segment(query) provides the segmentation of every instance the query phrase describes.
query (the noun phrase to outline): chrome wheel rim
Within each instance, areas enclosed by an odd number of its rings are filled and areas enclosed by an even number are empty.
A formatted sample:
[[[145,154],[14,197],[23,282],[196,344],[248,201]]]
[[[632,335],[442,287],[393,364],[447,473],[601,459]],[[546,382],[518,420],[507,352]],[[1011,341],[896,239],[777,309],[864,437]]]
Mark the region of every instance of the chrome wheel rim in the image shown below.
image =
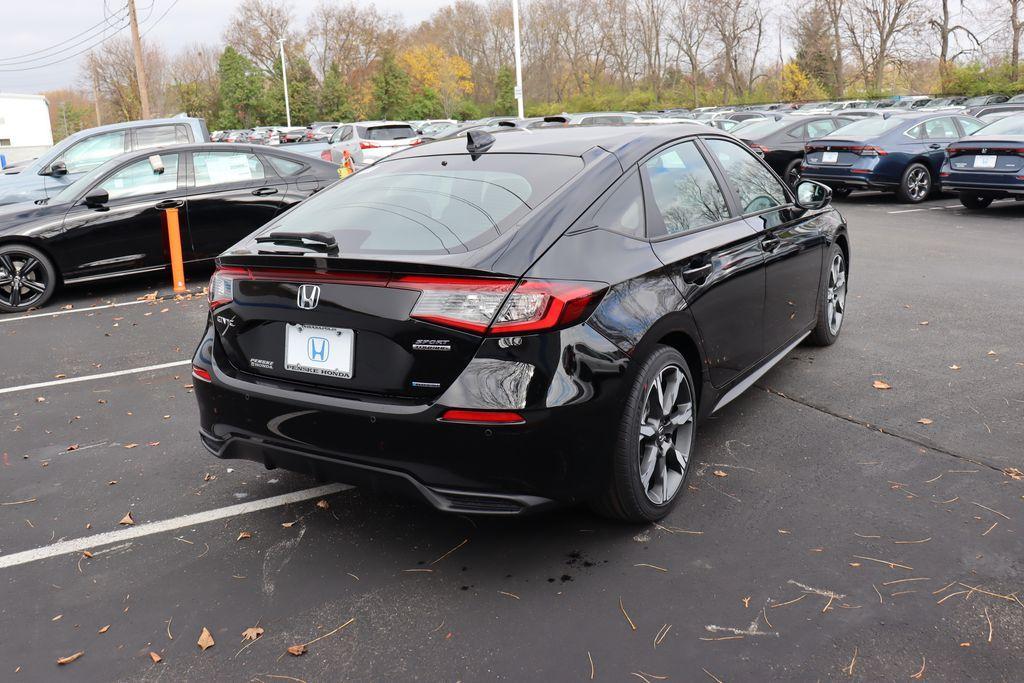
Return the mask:
[[[29,307],[42,298],[50,285],[46,270],[38,259],[29,254],[16,251],[9,251],[0,255],[0,301],[12,308]]]
[[[826,292],[827,318],[830,333],[834,336],[839,332],[845,312],[846,289],[846,275],[845,264],[842,254],[835,254],[829,272],[829,279]]]
[[[691,451],[694,425],[692,390],[684,372],[678,365],[670,364],[660,370],[648,388],[641,414],[639,433],[639,452],[638,475],[648,499],[654,504],[662,505],[672,500],[678,491],[684,478]]]
[[[919,167],[911,170],[907,177],[908,195],[915,200],[921,200],[926,196],[929,190],[930,182],[930,177],[928,173],[925,169]]]

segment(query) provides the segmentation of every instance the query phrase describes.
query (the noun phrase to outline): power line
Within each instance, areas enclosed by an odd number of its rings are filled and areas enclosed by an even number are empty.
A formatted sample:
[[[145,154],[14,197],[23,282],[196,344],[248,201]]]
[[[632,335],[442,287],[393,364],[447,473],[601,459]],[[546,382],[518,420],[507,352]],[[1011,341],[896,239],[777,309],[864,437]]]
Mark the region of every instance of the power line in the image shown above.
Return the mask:
[[[76,34],[66,39],[47,47],[20,55],[5,57],[0,58],[0,65],[9,62],[14,62],[18,63],[25,58],[52,50],[88,33],[93,32],[97,27],[104,26],[104,31],[109,25],[111,17],[106,15],[103,20]],[[127,8],[127,3],[113,14],[118,14]],[[37,59],[42,59],[46,57],[41,57]]]
[[[179,0],[174,0],[168,8],[149,26],[141,34],[140,38],[145,36],[151,29],[158,25],[163,18],[178,4]],[[149,4],[151,9],[155,1],[155,0]],[[143,19],[143,23],[150,18],[148,14],[145,21]],[[150,15],[152,11],[150,8]]]
[[[110,17],[96,25],[88,31],[79,34],[61,43],[56,44],[32,54],[39,55],[25,59],[11,58],[0,60],[0,66],[13,66],[31,63],[50,59],[75,48],[102,35],[116,26],[109,21],[114,18],[118,22],[124,21],[126,14],[119,17]],[[84,35],[86,36],[74,42],[70,42]],[[102,26],[96,31],[95,26]],[[123,12],[127,6],[118,11]],[[41,52],[47,52],[47,54],[37,54]],[[63,49],[54,49],[59,48],[64,45]]]

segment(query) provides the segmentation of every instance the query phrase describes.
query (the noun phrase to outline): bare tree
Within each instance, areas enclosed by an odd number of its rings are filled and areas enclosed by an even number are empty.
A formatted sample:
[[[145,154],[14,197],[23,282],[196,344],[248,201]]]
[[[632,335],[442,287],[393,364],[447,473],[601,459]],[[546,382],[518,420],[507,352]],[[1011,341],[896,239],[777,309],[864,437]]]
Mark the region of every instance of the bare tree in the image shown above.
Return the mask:
[[[766,16],[763,8],[758,0],[733,0],[733,2],[712,4],[708,13],[711,29],[719,44],[721,68],[726,84],[738,95],[744,95],[750,92],[758,78],[758,63],[765,36]]]
[[[234,12],[224,33],[224,40],[268,75],[274,75],[279,57],[278,39],[285,38],[290,44],[294,39],[290,27],[293,12],[287,4],[276,3],[271,0],[243,0]]]
[[[306,32],[306,42],[310,55],[310,61],[321,83],[333,64],[337,64],[351,75],[362,75],[379,56],[384,48],[394,46],[399,30],[399,20],[395,14],[382,14],[374,5],[362,6],[350,0],[342,5],[323,1],[315,7],[307,21]]]
[[[939,41],[938,65],[941,91],[947,92],[952,80],[952,66],[954,61],[968,50],[961,49],[950,55],[951,50],[955,48],[956,38],[958,33],[963,35],[976,46],[980,46],[980,41],[974,32],[959,23],[954,23],[950,6],[950,0],[939,0],[940,8],[938,16],[929,18],[928,24],[937,34]]]
[[[882,91],[886,68],[898,62],[900,55],[900,41],[921,25],[920,0],[849,0],[844,20],[848,41],[859,63],[862,77],[867,85],[876,91]]]
[[[637,29],[634,38],[638,45],[646,78],[652,87],[656,102],[661,99],[664,70],[664,56],[665,42],[662,30],[668,19],[669,9],[668,0],[631,0],[631,10],[634,16],[634,22]]]
[[[675,47],[679,55],[686,60],[690,76],[692,96],[692,106],[696,108],[699,104],[699,83],[703,68],[702,59],[704,46],[709,28],[708,11],[704,0],[675,0],[669,39]]]

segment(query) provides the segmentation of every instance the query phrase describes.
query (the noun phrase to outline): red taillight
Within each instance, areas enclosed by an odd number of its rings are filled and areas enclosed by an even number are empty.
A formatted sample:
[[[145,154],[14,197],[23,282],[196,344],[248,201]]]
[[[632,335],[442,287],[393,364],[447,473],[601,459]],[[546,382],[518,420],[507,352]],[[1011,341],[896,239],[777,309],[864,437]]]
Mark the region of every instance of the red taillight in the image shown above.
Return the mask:
[[[885,150],[874,146],[866,145],[868,146],[852,146],[848,150],[861,156],[885,156],[889,153]]]
[[[249,276],[246,268],[218,268],[212,276],[208,289],[209,306],[211,310],[230,303],[233,301],[234,280]]]
[[[379,146],[370,142],[362,141],[360,144],[360,149],[375,149]]]
[[[439,419],[441,421],[480,424],[520,424],[525,422],[524,418],[517,413],[508,411],[492,411],[457,409],[450,409],[445,411]]]
[[[328,150],[323,150],[320,154],[321,159],[328,162],[332,162],[331,149],[326,149]]]
[[[212,382],[212,378],[210,373],[206,370],[195,365],[192,365],[192,375],[197,379],[206,382]]]
[[[755,143],[748,143],[748,146],[755,151],[759,152],[762,154],[766,154],[771,152],[771,148],[761,144]]]
[[[409,143],[411,147],[412,146],[418,145],[422,143],[422,139],[418,138],[416,138]]]

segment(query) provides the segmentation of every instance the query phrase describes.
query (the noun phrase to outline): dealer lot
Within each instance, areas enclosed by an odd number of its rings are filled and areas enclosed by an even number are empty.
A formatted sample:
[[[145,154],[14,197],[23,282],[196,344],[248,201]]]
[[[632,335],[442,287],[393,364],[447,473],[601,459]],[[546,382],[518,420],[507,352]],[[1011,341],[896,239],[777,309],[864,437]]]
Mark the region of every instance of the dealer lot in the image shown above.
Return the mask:
[[[203,296],[174,299],[159,280],[137,280],[62,292],[41,315],[0,317],[6,371],[0,383],[0,586],[0,672],[17,680],[285,680],[641,680],[782,680],[854,679],[1015,680],[1021,665],[1024,571],[1018,524],[1024,513],[1024,451],[1024,330],[1023,204],[1000,201],[984,212],[968,212],[948,196],[909,210],[887,195],[864,194],[837,203],[850,225],[852,248],[849,312],[841,339],[828,350],[801,346],[754,388],[705,425],[685,496],[661,526],[625,527],[573,509],[521,520],[453,517],[365,490],[334,487],[246,462],[218,462],[199,445],[188,364],[207,309]],[[53,546],[107,532],[139,535],[96,545]],[[77,382],[68,379],[155,366],[165,367]],[[195,643],[205,626],[217,644],[204,652]],[[263,627],[259,641],[242,641],[243,629]],[[79,652],[84,655],[61,669],[55,660]],[[308,652],[294,657],[285,648],[308,643]],[[155,301],[136,301],[156,288],[164,295]],[[130,510],[135,527],[117,524]]]

